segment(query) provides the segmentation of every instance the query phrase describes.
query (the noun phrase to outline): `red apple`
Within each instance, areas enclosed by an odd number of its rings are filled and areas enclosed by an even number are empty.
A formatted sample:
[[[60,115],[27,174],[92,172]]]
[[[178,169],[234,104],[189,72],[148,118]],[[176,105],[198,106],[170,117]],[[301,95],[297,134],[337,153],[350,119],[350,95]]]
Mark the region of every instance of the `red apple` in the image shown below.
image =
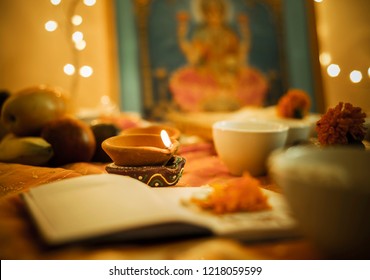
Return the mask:
[[[75,162],[87,162],[91,160],[94,154],[96,147],[96,143],[94,135],[89,125],[82,121],[71,117],[64,117],[48,123],[44,126],[41,133],[41,137],[51,144],[54,151],[54,155],[50,161],[50,166],[58,166]]]

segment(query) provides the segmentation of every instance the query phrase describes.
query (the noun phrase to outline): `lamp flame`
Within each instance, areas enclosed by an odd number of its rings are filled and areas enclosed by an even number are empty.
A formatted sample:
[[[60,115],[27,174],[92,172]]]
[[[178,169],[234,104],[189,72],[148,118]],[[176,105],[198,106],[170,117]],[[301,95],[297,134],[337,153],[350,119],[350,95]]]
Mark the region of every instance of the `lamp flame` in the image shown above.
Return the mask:
[[[163,141],[164,145],[168,148],[170,148],[172,145],[172,143],[168,134],[165,130],[161,130],[161,133],[160,133],[162,141]]]

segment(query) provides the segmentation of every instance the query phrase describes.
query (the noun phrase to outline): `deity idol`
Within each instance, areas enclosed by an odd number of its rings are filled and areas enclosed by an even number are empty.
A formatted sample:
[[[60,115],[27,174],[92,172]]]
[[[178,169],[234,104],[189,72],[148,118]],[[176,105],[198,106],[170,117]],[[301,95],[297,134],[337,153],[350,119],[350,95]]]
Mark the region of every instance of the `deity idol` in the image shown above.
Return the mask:
[[[240,37],[228,24],[226,16],[228,7],[224,0],[199,0],[199,10],[202,20],[189,41],[187,37],[189,16],[187,12],[181,12],[177,13],[178,27],[178,39],[180,47],[189,64],[174,72],[170,80],[170,89],[177,104],[184,111],[232,111],[244,106],[262,106],[268,89],[268,84],[266,79],[260,71],[247,65],[250,43],[250,35],[247,15],[239,15],[238,20],[240,31]]]

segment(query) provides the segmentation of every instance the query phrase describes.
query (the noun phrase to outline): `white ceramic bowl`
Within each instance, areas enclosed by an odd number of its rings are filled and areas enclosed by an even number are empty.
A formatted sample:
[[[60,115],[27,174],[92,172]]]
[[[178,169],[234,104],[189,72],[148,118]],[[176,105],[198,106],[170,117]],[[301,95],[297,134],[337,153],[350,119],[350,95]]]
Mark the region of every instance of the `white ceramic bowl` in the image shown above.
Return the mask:
[[[269,172],[274,181],[281,187],[305,235],[313,240],[322,251],[331,257],[340,258],[357,258],[370,257],[370,182],[369,178],[370,152],[356,148],[345,147],[325,148],[296,146],[283,151],[274,152],[269,159]]]
[[[311,134],[312,128],[312,124],[307,121],[301,120],[289,119],[277,118],[272,121],[277,122],[286,125],[289,127],[288,134],[286,142],[286,146],[289,146],[297,144],[301,142],[303,142],[308,141]]]
[[[258,119],[262,120],[275,122],[283,124],[289,127],[288,135],[286,143],[287,147],[298,143],[307,141],[312,136],[316,134],[315,130],[316,122],[320,119],[320,115],[316,114],[310,114],[302,119],[285,118],[278,115],[276,106],[271,106],[266,108],[258,109],[249,109],[241,114],[235,117],[240,119],[243,118],[244,120],[252,118],[253,119]]]
[[[248,171],[252,176],[258,176],[266,174],[266,161],[271,152],[276,149],[284,146],[287,138],[288,127],[284,125],[272,122],[256,120],[238,121],[226,121],[216,122],[213,126],[213,138],[216,151],[220,158],[228,168],[231,174],[239,176]]]

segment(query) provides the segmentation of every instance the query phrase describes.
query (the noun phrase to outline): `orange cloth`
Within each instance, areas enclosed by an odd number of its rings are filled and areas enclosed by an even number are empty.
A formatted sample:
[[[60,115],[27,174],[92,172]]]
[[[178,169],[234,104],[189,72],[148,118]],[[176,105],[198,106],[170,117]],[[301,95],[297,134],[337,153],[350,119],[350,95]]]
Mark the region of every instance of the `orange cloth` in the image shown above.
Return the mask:
[[[10,194],[14,194],[19,193],[33,187],[43,184],[67,178],[92,174],[106,173],[104,164],[98,163],[76,163],[65,165],[59,168],[39,167],[16,164],[10,164],[0,163],[0,198]],[[179,150],[178,154],[186,159],[183,175],[176,186],[199,186],[209,184],[226,182],[226,181],[236,177],[229,173],[226,167],[218,157],[211,142],[206,142],[181,146]],[[260,180],[266,180],[263,176]]]

